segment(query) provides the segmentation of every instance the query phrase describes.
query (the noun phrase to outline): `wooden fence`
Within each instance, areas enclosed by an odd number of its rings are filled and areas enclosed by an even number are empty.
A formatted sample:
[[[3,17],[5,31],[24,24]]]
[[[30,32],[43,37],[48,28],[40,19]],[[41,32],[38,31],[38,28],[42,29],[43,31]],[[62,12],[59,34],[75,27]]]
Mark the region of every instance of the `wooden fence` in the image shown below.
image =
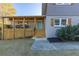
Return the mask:
[[[0,34],[0,39],[4,39],[5,40],[10,39],[8,40],[14,39],[27,38],[33,37],[34,36],[38,36],[43,37],[45,34],[45,29],[43,26],[43,28],[39,33],[39,30],[35,27],[37,27],[38,21],[36,21],[41,19],[41,21],[43,24],[44,27],[44,19],[45,17],[44,16],[40,16],[34,17],[35,16],[31,17],[18,17],[14,16],[16,17],[2,17],[2,21],[0,21],[0,26],[1,24],[0,29],[1,27]],[[19,24],[20,27],[18,27]],[[42,22],[42,20],[43,20],[43,21]],[[39,21],[39,23],[40,23],[40,22]],[[8,25],[10,26],[7,26]],[[29,26],[28,27],[28,25],[29,25]]]
[[[12,29],[4,29],[4,38],[5,40],[10,39],[17,39],[24,38],[28,38],[33,36],[34,32],[32,29],[14,29],[16,30]]]

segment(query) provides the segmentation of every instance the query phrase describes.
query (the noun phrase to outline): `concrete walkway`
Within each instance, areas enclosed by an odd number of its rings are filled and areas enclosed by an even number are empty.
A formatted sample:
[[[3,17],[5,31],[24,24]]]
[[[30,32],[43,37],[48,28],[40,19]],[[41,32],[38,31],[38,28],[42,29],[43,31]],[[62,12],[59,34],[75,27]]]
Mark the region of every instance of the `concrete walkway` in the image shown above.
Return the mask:
[[[79,42],[56,42],[50,43],[46,40],[35,40],[35,41],[32,46],[32,50],[62,50],[75,49],[79,49]]]

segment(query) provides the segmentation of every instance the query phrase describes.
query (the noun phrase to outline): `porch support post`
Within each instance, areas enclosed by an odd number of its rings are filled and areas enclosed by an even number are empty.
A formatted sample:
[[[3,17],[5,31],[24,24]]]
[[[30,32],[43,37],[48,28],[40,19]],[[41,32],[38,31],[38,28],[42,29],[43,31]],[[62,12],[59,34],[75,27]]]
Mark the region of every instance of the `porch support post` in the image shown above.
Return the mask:
[[[36,36],[36,17],[34,17],[34,32],[33,36]]]
[[[13,36],[15,40],[15,22],[14,17],[12,17],[13,23]]]
[[[23,23],[24,35],[24,39],[25,37],[25,16],[23,19]]]
[[[4,40],[4,18],[2,16],[2,32],[1,35],[2,33],[1,39]]]
[[[44,37],[46,37],[45,29],[46,31],[45,27],[46,28],[45,26],[46,22],[45,24],[46,19],[46,15],[43,20],[44,20]]]

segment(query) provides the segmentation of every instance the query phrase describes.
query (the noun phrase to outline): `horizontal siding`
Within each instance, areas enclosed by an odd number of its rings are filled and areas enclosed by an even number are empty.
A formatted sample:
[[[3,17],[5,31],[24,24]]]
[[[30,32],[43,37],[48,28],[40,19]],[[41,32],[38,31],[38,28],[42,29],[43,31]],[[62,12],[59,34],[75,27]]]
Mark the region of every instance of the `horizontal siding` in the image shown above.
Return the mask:
[[[46,16],[47,15],[52,16],[75,16],[79,15],[79,3],[75,3],[71,5],[55,5],[51,3],[48,3],[47,12]]]

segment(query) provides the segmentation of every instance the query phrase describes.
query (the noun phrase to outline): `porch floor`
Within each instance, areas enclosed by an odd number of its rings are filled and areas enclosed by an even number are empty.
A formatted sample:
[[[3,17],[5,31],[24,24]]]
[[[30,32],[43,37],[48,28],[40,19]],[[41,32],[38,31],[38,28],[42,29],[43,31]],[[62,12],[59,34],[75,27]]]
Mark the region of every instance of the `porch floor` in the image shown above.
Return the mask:
[[[35,40],[35,41],[32,46],[32,50],[74,50],[74,49],[78,50],[79,48],[79,42],[57,42],[49,43],[48,40],[44,40],[40,39],[42,40]]]

